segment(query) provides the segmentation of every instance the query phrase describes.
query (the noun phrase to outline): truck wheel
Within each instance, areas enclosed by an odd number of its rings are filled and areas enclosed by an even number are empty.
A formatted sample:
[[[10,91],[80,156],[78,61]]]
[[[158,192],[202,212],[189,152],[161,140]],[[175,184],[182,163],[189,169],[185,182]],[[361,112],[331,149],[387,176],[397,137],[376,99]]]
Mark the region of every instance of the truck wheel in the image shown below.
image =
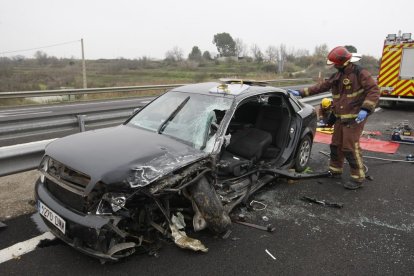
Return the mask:
[[[295,163],[294,167],[297,172],[303,172],[306,168],[309,161],[312,147],[312,143],[311,139],[309,135],[306,135],[300,142],[296,154],[295,159]]]

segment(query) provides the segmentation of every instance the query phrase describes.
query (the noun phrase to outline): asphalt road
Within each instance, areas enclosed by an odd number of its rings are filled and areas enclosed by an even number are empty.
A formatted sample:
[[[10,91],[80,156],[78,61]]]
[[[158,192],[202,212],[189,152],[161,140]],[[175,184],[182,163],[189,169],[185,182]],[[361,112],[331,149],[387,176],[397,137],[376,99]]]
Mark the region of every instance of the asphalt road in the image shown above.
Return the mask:
[[[180,274],[197,275],[333,275],[414,275],[414,165],[407,163],[387,162],[365,158],[365,163],[369,169],[368,173],[374,180],[366,182],[364,188],[354,191],[345,190],[340,180],[326,179],[299,181],[291,183],[282,180],[265,188],[252,198],[267,205],[266,209],[261,211],[238,209],[237,212],[244,212],[248,221],[264,225],[270,223],[277,229],[273,234],[240,225],[234,224],[230,237],[226,239],[215,237],[207,231],[190,235],[200,239],[209,249],[209,253],[198,253],[180,249],[171,243],[165,243],[158,253],[158,257],[143,255],[134,255],[118,263],[107,263],[103,265],[95,259],[84,255],[58,241],[49,243],[44,247],[15,259],[0,264],[0,275],[34,275],[124,275],[129,274],[158,275],[176,275]],[[404,119],[414,123],[414,109],[412,105],[393,110],[381,110],[370,117],[365,130],[381,131],[383,140],[389,139],[392,128]],[[6,221],[9,227],[0,231],[0,248],[5,248],[17,242],[26,240],[41,233],[29,214]],[[328,151],[328,144],[315,144],[312,151],[311,169],[316,171],[325,169],[328,159],[318,151]],[[395,159],[404,159],[407,154],[414,154],[414,145],[400,145],[398,152],[393,155],[363,151],[363,155]],[[300,199],[304,196],[344,204],[343,208],[339,209],[305,202]],[[266,249],[276,258],[274,259],[266,253]],[[269,218],[268,222],[263,221],[262,216]]]
[[[79,128],[74,126],[57,128],[48,130],[44,129],[45,122],[52,122],[59,119],[74,119],[76,115],[89,115],[98,113],[103,114],[108,114],[112,111],[117,110],[125,110],[127,114],[124,119],[127,119],[132,113],[135,108],[140,107],[150,102],[155,97],[144,97],[142,98],[122,99],[101,101],[81,102],[61,104],[33,106],[5,108],[0,108],[0,147],[49,139],[62,137],[79,132]],[[8,135],[1,135],[2,127],[5,127],[13,125],[20,131],[12,136]],[[123,120],[115,122],[109,122],[100,127],[107,127],[113,125],[122,123]],[[22,126],[22,123],[39,128],[37,131],[27,130],[27,126]],[[97,128],[88,125],[86,130]]]
[[[139,106],[150,102],[155,97],[145,97],[141,98],[124,99],[100,101],[82,102],[63,104],[59,104],[19,107],[13,107],[9,108],[5,107],[0,108],[0,122],[16,121],[21,120],[30,119],[38,117],[51,117],[64,114],[82,114],[86,112],[100,111],[103,110],[121,108]]]

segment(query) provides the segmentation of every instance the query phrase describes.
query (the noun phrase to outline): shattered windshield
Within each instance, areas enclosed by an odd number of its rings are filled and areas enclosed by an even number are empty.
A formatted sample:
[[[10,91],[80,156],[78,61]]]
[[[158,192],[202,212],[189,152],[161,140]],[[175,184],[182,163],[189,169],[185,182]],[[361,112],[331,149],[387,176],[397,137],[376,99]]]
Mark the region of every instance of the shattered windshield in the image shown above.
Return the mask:
[[[220,96],[205,95],[175,92],[168,92],[157,99],[147,106],[129,121],[128,124],[156,132],[162,135],[167,135],[186,142],[195,148],[209,152],[213,148],[216,135],[216,131],[224,114],[230,107],[233,100]]]

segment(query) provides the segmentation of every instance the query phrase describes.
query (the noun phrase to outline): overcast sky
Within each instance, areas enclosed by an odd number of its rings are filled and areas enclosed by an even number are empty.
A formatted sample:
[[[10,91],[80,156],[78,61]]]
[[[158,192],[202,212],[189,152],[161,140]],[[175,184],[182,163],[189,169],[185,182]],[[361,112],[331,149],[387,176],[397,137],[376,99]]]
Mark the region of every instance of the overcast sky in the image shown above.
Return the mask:
[[[34,51],[9,53],[5,52],[28,49],[84,39],[86,59],[111,58],[138,58],[144,56],[155,58],[164,58],[166,52],[176,46],[182,49],[186,57],[195,44],[203,51],[217,52],[212,40],[215,33],[228,32],[234,38],[240,38],[249,46],[256,44],[264,51],[270,45],[285,44],[288,48],[307,49],[311,54],[316,46],[325,43],[331,48],[340,45],[354,45],[360,53],[380,57],[384,38],[388,33],[407,32],[414,33],[414,0],[370,1],[355,0],[341,1],[318,0],[308,1],[294,1],[258,0],[253,1],[213,0],[198,1],[194,0],[151,0],[145,1],[131,0],[0,0],[0,50],[1,56],[23,55],[32,58]],[[60,57],[81,57],[80,42],[42,49],[46,54]]]

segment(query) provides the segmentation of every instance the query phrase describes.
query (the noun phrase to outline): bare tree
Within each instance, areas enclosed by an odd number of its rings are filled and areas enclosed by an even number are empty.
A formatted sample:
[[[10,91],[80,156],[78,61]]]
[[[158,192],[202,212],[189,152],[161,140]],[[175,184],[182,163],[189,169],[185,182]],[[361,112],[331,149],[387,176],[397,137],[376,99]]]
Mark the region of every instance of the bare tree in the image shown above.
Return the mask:
[[[310,55],[308,50],[306,49],[298,49],[297,51],[296,49],[294,56],[297,57],[301,57],[308,56]]]
[[[233,41],[235,41],[235,48],[236,56],[239,57],[246,57],[248,55],[247,46],[243,41],[242,39],[238,38],[237,38]]]
[[[327,44],[321,44],[323,45],[319,45],[315,47],[314,54],[315,57],[325,57],[327,56],[329,52]]]
[[[265,59],[269,62],[274,63],[276,62],[279,55],[279,49],[275,46],[271,46],[273,45],[269,46],[268,47],[265,52]]]
[[[166,60],[173,61],[182,61],[184,53],[182,49],[177,46],[176,46],[172,49],[166,52],[165,57]]]
[[[257,44],[253,44],[251,47],[251,51],[254,59],[256,62],[263,62],[263,54],[260,48]]]
[[[38,50],[38,51],[35,52],[34,56],[36,60],[37,60],[39,64],[44,65],[48,63],[48,57],[46,53]]]

